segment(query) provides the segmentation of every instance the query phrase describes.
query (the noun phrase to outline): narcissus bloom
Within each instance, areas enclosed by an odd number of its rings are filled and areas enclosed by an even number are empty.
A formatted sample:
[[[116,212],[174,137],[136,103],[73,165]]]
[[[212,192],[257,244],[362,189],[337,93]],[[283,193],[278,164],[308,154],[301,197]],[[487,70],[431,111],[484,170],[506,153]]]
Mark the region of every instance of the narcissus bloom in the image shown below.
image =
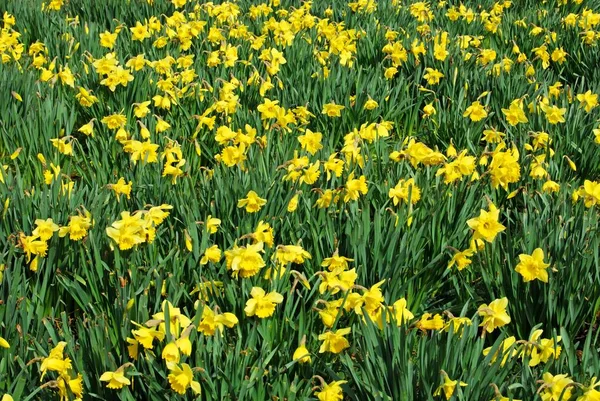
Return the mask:
[[[213,218],[210,214],[206,219],[205,223],[207,231],[211,234],[213,234],[217,232],[221,224],[221,220],[217,218]]]
[[[82,400],[83,396],[83,378],[81,374],[78,374],[75,378],[71,378],[70,374],[61,374],[56,381],[56,383],[61,401],[65,401],[73,396],[75,400]]]
[[[274,253],[272,258],[276,260],[282,267],[290,263],[300,264],[304,263],[305,259],[311,259],[310,253],[305,250],[299,245],[279,245]]]
[[[415,183],[413,178],[405,180],[401,178],[394,188],[390,188],[388,195],[392,200],[395,207],[401,201],[408,204],[410,197],[410,203],[414,205],[420,200],[421,196],[421,192],[419,187]]]
[[[466,317],[451,317],[445,324],[443,329],[447,332],[451,330],[456,333],[461,337],[463,332],[464,327],[473,325],[471,319]]]
[[[315,392],[315,394],[319,401],[339,401],[343,400],[343,392],[341,386],[348,382],[344,380],[336,381],[326,384],[322,387],[321,391]]]
[[[407,307],[407,302],[405,298],[401,298],[394,302],[391,308],[395,321],[398,326],[405,324],[409,321],[414,318],[413,314]]]
[[[329,352],[337,354],[341,352],[350,346],[349,342],[344,336],[348,335],[351,331],[351,327],[340,329],[334,332],[330,331],[319,335],[318,339],[323,341],[319,350],[319,353]]]
[[[496,361],[498,357],[502,357],[501,366],[504,366],[507,361],[511,358],[517,355],[518,351],[513,345],[516,343],[516,339],[513,335],[503,340],[500,346],[490,360],[490,364],[492,364]],[[488,347],[483,350],[482,353],[485,357],[490,353],[493,347]],[[512,352],[510,350],[512,346]]]
[[[489,143],[500,143],[505,135],[503,132],[498,131],[494,128],[490,129],[487,129],[483,131],[483,136],[482,140],[484,140]]]
[[[255,191],[251,190],[247,194],[246,198],[240,199],[237,204],[238,208],[244,207],[248,213],[254,213],[259,211],[267,202],[267,200],[259,197]]]
[[[227,312],[222,314],[214,311],[205,305],[203,308],[202,319],[198,325],[198,332],[200,332],[207,336],[215,335],[217,328],[222,334],[225,326],[229,328],[233,328],[238,322],[238,318],[232,313]]]
[[[134,213],[132,216],[129,212],[125,211],[121,213],[121,219],[112,223],[111,227],[106,227],[106,234],[118,245],[120,250],[128,250],[139,244],[146,242],[145,222],[140,213]]]
[[[566,61],[566,57],[568,54],[566,53],[562,47],[553,50],[551,57],[552,61],[559,63],[557,64],[562,64]]]
[[[456,390],[457,386],[463,387],[467,386],[467,383],[461,381],[455,380],[451,380],[447,374],[443,371],[444,382],[441,386],[437,388],[433,395],[436,396],[440,395],[443,391],[444,396],[448,401],[452,397]]]
[[[424,77],[429,85],[435,85],[439,84],[440,80],[440,79],[444,77],[444,74],[437,70],[438,69],[426,68],[425,71]]]
[[[310,353],[307,348],[303,345],[300,345],[294,352],[292,358],[294,361],[298,361],[300,363],[310,363],[311,361],[311,357]]]
[[[184,6],[187,2],[187,0],[171,0],[171,1],[176,8],[180,8]]]
[[[235,277],[249,278],[257,274],[266,264],[260,253],[264,252],[264,242],[259,242],[255,244],[239,247],[236,245],[230,250],[225,251],[226,264],[228,270],[232,270],[232,276]]]
[[[51,142],[55,148],[57,148],[60,153],[66,155],[72,155],[73,153],[73,148],[71,143],[69,139],[65,137],[66,138],[56,138],[50,139]]]
[[[527,355],[530,357],[529,366],[533,367],[538,365],[541,363],[547,363],[551,358],[558,359],[563,348],[558,344],[561,340],[561,336],[556,336],[556,345],[554,338],[545,339],[541,337],[543,330],[539,328],[532,333],[521,355],[523,357]]]
[[[173,209],[173,206],[166,204],[162,204],[159,206],[154,206],[150,208],[147,212],[145,216],[145,220],[150,223],[154,224],[156,226],[160,225],[169,215],[168,210]]]
[[[181,312],[180,308],[174,307],[168,300],[164,300],[162,304],[162,311],[159,312],[152,315],[152,319],[156,321],[160,322],[159,327],[159,331],[162,333],[166,333],[165,321],[166,317],[167,308],[169,313],[169,327],[171,335],[175,336],[179,336],[182,330],[186,329],[191,323],[191,319]]]
[[[287,206],[287,211],[291,213],[295,212],[298,206],[299,199],[299,195],[297,194],[292,197]]]
[[[251,235],[255,242],[262,242],[268,247],[272,247],[274,244],[274,233],[273,229],[270,224],[265,222],[261,220],[258,224],[256,230]]]
[[[261,287],[253,287],[250,295],[253,297],[247,301],[244,310],[247,316],[253,316],[255,315],[260,318],[264,318],[272,316],[275,310],[276,304],[283,303],[283,296],[277,292],[273,291],[267,294]]]
[[[62,85],[66,85],[71,87],[74,88],[75,84],[74,76],[73,75],[69,67],[67,66],[60,66],[60,71],[56,74],[56,78],[60,81]]]
[[[514,146],[511,150],[503,151],[505,144],[501,143],[494,152],[489,168],[492,186],[495,190],[499,185],[506,190],[508,190],[508,184],[517,182],[520,178],[519,152]]]
[[[64,374],[66,375],[68,371],[72,367],[71,363],[71,359],[65,358],[64,353],[64,349],[68,343],[61,341],[52,349],[47,357],[42,359],[42,363],[40,369],[42,373],[40,381],[45,375],[49,371],[53,371],[57,372],[62,375]]]
[[[540,394],[542,401],[552,401],[567,400],[571,399],[572,393],[574,386],[572,386],[573,380],[565,374],[552,375],[549,371],[543,374],[542,392],[541,390]]]
[[[515,268],[516,272],[522,275],[525,283],[536,279],[546,283],[548,282],[548,273],[547,269],[550,265],[544,262],[544,251],[540,248],[536,248],[531,255],[521,254],[519,256],[520,263]]]
[[[436,35],[434,39],[434,49],[433,53],[436,60],[444,61],[448,57],[449,53],[447,50],[448,40],[448,32],[445,31],[440,34]]]
[[[487,115],[487,113],[484,108],[479,101],[474,101],[465,111],[463,114],[463,117],[469,117],[472,121],[476,122],[481,120],[485,118]]]
[[[515,126],[521,123],[527,123],[528,120],[523,109],[523,102],[521,99],[517,99],[512,101],[508,109],[502,108],[502,111],[506,118],[508,122],[511,126]]]
[[[123,142],[122,143],[124,152],[131,154],[131,160],[135,165],[138,161],[142,161],[144,163],[154,163],[158,161],[158,151],[159,145],[153,143],[149,140],[143,142],[135,140],[128,140]],[[143,134],[145,128],[141,130]]]
[[[549,180],[544,183],[542,187],[542,191],[548,193],[554,193],[559,191],[560,189],[560,184],[552,180]]]
[[[261,114],[261,119],[266,120],[271,118],[275,118],[277,116],[277,112],[280,108],[278,100],[271,101],[270,99],[264,97],[263,103],[258,106],[257,109]]]
[[[423,118],[426,118],[436,114],[436,110],[433,105],[433,103],[434,102],[426,104],[423,108]]]
[[[366,176],[362,175],[357,179],[354,178],[354,173],[351,173],[349,176],[345,186],[345,192],[344,201],[348,202],[351,200],[356,200],[359,198],[360,194],[364,195],[368,193],[368,189],[366,181]]]
[[[444,166],[437,171],[436,176],[442,175],[443,174],[445,178],[444,181],[445,184],[450,184],[460,179],[464,176],[471,176],[473,180],[477,173],[474,174],[476,160],[474,156],[467,156],[467,150],[463,150],[455,159],[450,162],[444,164]],[[452,152],[451,148],[450,149],[449,156]]]
[[[157,117],[157,122],[155,128],[155,130],[157,133],[161,133],[167,131],[171,126],[168,122],[163,119],[159,117]]]
[[[588,113],[595,107],[598,105],[598,96],[597,94],[593,94],[589,89],[587,92],[580,94],[577,95],[577,99],[580,103],[580,106]]]
[[[385,78],[388,80],[392,79],[397,73],[398,71],[399,70],[395,67],[390,67],[385,69],[384,74]]]
[[[152,103],[149,101],[146,101],[134,104],[134,113],[137,118],[144,118],[150,111],[149,107],[148,106]]]
[[[372,110],[378,107],[379,106],[378,102],[369,97],[369,98],[365,103],[363,107],[366,110]]]
[[[129,357],[135,360],[137,360],[139,352],[139,342],[135,339],[134,339],[127,337],[126,340],[128,344],[127,348]]]
[[[105,372],[101,375],[100,380],[101,381],[107,382],[106,387],[110,389],[120,389],[131,384],[131,380],[125,377],[124,369],[122,367],[113,372],[109,371]]]
[[[432,330],[441,330],[444,326],[444,321],[441,315],[439,314],[432,315],[431,313],[424,313],[418,323],[417,321],[416,327],[423,331]]]
[[[116,130],[124,127],[127,121],[127,119],[125,115],[121,114],[113,114],[102,118],[101,122],[106,125],[108,129],[112,130]]]
[[[0,348],[10,348],[10,345],[7,340],[2,337],[0,337]]]
[[[566,121],[564,117],[567,110],[566,108],[560,108],[554,105],[553,106],[549,106],[542,103],[540,106],[550,124],[564,123]]]
[[[79,87],[79,93],[75,96],[76,98],[83,107],[90,107],[94,104],[98,102],[98,98],[90,93],[91,92],[82,87]]]
[[[151,37],[150,31],[149,33],[147,25],[141,24],[138,20],[135,27],[130,28],[130,29],[132,36],[132,40],[135,41],[142,41],[147,38]]]
[[[358,276],[355,269],[345,270],[341,267],[339,267],[330,272],[321,272],[321,282],[319,286],[319,291],[322,295],[327,289],[331,294],[335,294],[341,291],[345,292],[350,290],[355,285],[355,281]]]
[[[175,364],[179,362],[180,358],[180,354],[179,349],[174,341],[173,341],[165,345],[161,354],[162,359],[168,364]]]
[[[591,379],[589,386],[584,386],[584,392],[582,396],[578,397],[576,401],[596,401],[600,400],[600,390],[595,389],[600,387],[600,382],[597,381],[597,377],[593,376]]]
[[[79,132],[83,133],[85,135],[93,137],[94,135],[94,130],[93,132],[94,124],[94,120],[92,120],[90,121],[79,128],[78,131]]]
[[[344,270],[348,268],[348,262],[352,262],[354,260],[343,256],[339,256],[339,252],[337,249],[331,257],[325,258],[321,264],[322,267],[327,267],[329,271],[333,271],[338,268],[342,268]]]
[[[154,345],[153,346],[154,339],[158,339],[161,342],[164,338],[166,333],[158,331],[155,327],[150,328],[139,325],[137,330],[132,330],[135,340],[145,348],[143,349],[153,349]]]
[[[496,328],[504,326],[511,322],[511,319],[506,310],[508,304],[508,300],[506,297],[494,300],[489,305],[485,304],[481,305],[478,309],[478,313],[483,319],[480,325],[489,333],[493,332]]]
[[[39,240],[36,236],[28,235],[21,233],[19,236],[19,247],[23,248],[23,252],[25,252],[27,264],[31,259],[31,255],[35,255],[34,263],[37,259],[37,256],[45,257],[48,250],[48,242]]]
[[[476,240],[479,239],[483,239],[488,242],[491,243],[499,233],[505,230],[505,226],[504,226],[498,222],[499,215],[499,211],[493,203],[490,203],[488,212],[482,209],[481,208],[479,217],[470,219],[467,222],[469,227],[474,230],[473,238]]]
[[[36,224],[36,228],[32,231],[32,235],[38,237],[42,241],[48,241],[53,235],[53,233],[59,231],[59,226],[52,221],[51,217],[45,220],[41,219],[36,219],[34,223]]]
[[[219,249],[218,245],[213,245],[211,246],[205,250],[200,262],[201,265],[205,265],[209,262],[216,263],[220,261],[222,254],[221,250]]]
[[[355,311],[358,315],[362,315],[362,307],[368,312],[366,313],[372,314],[381,307],[384,301],[383,294],[380,287],[387,281],[382,279],[381,281],[373,285],[368,289],[363,292],[360,299],[355,306]]]
[[[449,269],[456,265],[459,271],[464,269],[469,266],[473,262],[470,258],[476,251],[472,249],[465,249],[467,250],[457,252],[454,254],[447,267]]]
[[[132,181],[129,181],[128,184],[122,176],[115,184],[110,184],[109,183],[108,188],[114,191],[114,192],[117,197],[117,201],[120,201],[120,196],[121,194],[125,195],[128,199],[130,199],[132,187]]]
[[[344,299],[342,298],[336,300],[325,302],[325,307],[319,311],[319,315],[323,323],[326,327],[331,328],[335,322]]]
[[[200,394],[201,390],[200,383],[193,380],[193,372],[188,364],[183,363],[180,365],[171,365],[170,374],[168,375],[168,379],[172,389],[179,394],[183,395],[186,391],[189,386],[195,394]]]
[[[327,103],[329,104],[324,104],[323,108],[322,113],[330,117],[340,117],[341,115],[341,111],[345,109],[346,108],[342,105],[338,105],[334,103]]]
[[[117,39],[118,33],[113,33],[108,31],[104,31],[104,32],[99,34],[100,40],[100,45],[109,49],[113,49]]]
[[[306,129],[304,135],[299,136],[298,139],[302,148],[307,151],[312,155],[313,155],[318,151],[324,147],[321,143],[322,137],[322,133],[318,132],[314,132],[309,129]]]
[[[573,202],[577,201],[581,197],[584,201],[585,206],[589,208],[600,204],[600,182],[585,180],[583,185],[578,190],[573,193]]]
[[[189,326],[189,330],[185,330],[180,337],[180,338],[175,341],[175,343],[179,351],[182,355],[190,356],[191,354],[192,348],[192,344],[189,338],[189,333],[193,327],[194,326]]]

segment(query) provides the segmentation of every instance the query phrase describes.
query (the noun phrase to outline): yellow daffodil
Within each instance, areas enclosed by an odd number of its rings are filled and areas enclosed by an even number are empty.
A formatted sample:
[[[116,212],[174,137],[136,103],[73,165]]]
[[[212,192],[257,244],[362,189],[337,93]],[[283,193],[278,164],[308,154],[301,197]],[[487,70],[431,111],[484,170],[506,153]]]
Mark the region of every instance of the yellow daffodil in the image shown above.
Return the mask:
[[[322,341],[319,353],[329,352],[337,354],[341,352],[350,346],[349,341],[344,337],[351,333],[351,328],[342,328],[334,332],[332,331],[328,331],[324,333],[319,335],[318,339]]]
[[[131,384],[131,381],[125,375],[125,365],[120,367],[114,372],[110,371],[104,372],[101,376],[99,380],[102,381],[107,382],[106,387],[110,389],[120,389]]]
[[[172,389],[177,393],[182,395],[185,394],[188,387],[192,389],[195,394],[201,394],[201,388],[199,382],[193,380],[194,376],[192,370],[188,364],[183,363],[180,365],[176,364],[171,366],[169,375],[168,376],[168,380],[170,384]]]
[[[504,231],[506,227],[498,222],[499,216],[499,211],[493,203],[490,203],[489,207],[489,211],[481,210],[479,217],[470,219],[467,221],[467,225],[474,230],[473,239],[483,239],[488,242],[491,243],[500,232]]]
[[[547,269],[550,265],[544,262],[544,251],[540,248],[536,248],[531,255],[524,254],[520,254],[519,257],[520,262],[517,265],[515,269],[523,278],[524,283],[537,279],[545,283],[548,283],[548,273]]]
[[[267,293],[260,287],[253,287],[250,294],[252,298],[247,301],[244,310],[247,316],[256,316],[260,318],[266,318],[272,316],[275,310],[276,304],[283,303],[283,296],[280,294],[274,291]]]
[[[342,385],[348,383],[344,379],[339,381],[335,381],[328,384],[324,384],[320,391],[314,392],[319,401],[339,401],[343,400],[343,391],[341,387]]]
[[[239,208],[245,207],[246,211],[249,213],[256,213],[267,203],[267,199],[260,198],[256,192],[251,190],[247,194],[246,198],[240,199],[237,204]]]
[[[482,318],[481,326],[489,333],[493,332],[496,328],[504,326],[511,322],[511,319],[506,310],[508,304],[508,300],[505,296],[504,298],[494,300],[488,305],[483,303],[478,309],[478,313]]]

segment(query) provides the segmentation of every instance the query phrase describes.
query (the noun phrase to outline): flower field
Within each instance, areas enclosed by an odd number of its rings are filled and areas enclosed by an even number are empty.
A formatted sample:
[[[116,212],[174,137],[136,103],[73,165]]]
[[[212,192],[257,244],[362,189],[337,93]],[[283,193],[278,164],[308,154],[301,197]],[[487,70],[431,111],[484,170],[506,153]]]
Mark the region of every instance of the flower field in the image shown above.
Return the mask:
[[[319,1],[77,0],[2,0],[0,4],[0,391],[1,401],[60,400],[254,400],[258,401],[339,400],[600,401],[600,374],[600,3],[594,0],[434,1],[394,0]]]

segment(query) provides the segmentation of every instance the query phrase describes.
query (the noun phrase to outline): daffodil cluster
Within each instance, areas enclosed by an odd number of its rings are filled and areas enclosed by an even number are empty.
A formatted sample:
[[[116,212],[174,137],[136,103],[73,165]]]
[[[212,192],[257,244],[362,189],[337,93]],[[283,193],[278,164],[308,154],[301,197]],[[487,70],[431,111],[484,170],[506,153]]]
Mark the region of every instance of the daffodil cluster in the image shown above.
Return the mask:
[[[592,0],[450,2],[445,0],[258,1],[138,0],[130,1],[34,0],[7,2],[0,23],[0,190],[4,208],[0,214],[0,300],[2,368],[0,383],[4,401],[54,392],[61,401],[88,397],[135,399],[154,396],[216,399],[241,398],[342,400],[347,399],[539,399],[546,401],[598,401],[597,359],[599,181],[598,162],[600,139],[598,64],[600,13]],[[35,376],[35,362],[40,362],[41,385]],[[49,337],[57,346],[45,355]]]

